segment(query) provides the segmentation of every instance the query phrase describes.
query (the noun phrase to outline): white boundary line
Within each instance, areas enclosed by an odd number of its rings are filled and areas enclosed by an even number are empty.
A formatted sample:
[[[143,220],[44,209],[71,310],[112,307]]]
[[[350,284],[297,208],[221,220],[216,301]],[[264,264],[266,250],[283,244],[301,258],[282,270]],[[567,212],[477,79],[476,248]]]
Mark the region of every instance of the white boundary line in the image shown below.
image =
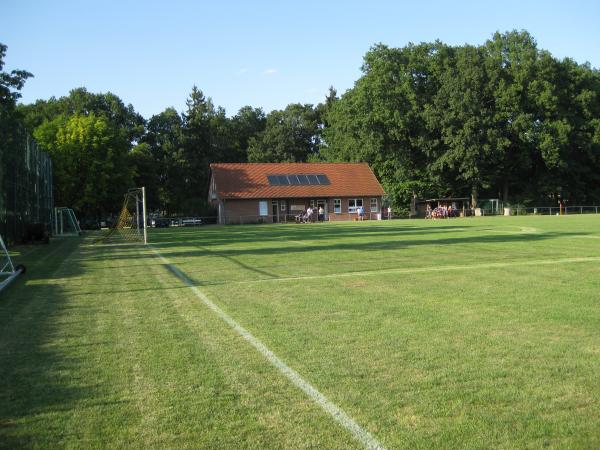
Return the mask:
[[[301,377],[300,374],[286,364],[265,345],[214,303],[201,291],[194,285],[192,281],[173,264],[159,253],[152,245],[147,246],[159,257],[180,280],[190,288],[199,299],[221,319],[246,340],[256,349],[276,368],[296,386],[309,396],[312,400],[348,431],[369,450],[385,450],[384,446],[372,435],[358,424],[339,407],[329,400],[313,386]]]

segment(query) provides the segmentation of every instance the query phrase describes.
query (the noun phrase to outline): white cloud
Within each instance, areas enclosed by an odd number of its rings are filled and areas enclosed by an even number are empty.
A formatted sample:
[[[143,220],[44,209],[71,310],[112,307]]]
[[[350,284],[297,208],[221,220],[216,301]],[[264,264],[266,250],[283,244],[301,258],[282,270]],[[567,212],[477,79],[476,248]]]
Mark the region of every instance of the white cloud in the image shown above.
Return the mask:
[[[269,68],[270,69],[266,69],[263,73],[266,75],[273,75],[277,73],[278,71],[277,69]]]

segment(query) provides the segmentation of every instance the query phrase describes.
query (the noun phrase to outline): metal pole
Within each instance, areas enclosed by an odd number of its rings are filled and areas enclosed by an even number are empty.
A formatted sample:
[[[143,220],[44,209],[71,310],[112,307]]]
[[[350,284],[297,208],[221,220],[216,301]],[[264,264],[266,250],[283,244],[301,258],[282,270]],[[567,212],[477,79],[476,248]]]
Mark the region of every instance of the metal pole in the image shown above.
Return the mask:
[[[146,204],[145,187],[142,187],[142,205],[143,219],[144,239],[144,244],[147,244],[147,233],[146,212]]]
[[[139,196],[140,194],[138,190],[135,195],[136,216],[136,229],[139,236],[140,234],[140,227],[141,221],[140,223],[139,207],[139,203],[140,201]]]

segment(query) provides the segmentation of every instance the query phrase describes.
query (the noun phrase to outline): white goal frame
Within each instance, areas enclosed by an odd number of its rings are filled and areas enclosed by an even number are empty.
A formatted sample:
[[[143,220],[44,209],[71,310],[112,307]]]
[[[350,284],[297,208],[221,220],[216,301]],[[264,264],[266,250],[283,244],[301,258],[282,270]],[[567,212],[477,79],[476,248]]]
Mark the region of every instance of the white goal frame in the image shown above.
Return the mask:
[[[76,236],[81,235],[82,231],[76,217],[74,212],[71,208],[65,207],[55,207],[54,210],[54,222],[53,220],[54,229],[53,231],[55,236]],[[68,222],[70,224],[70,228],[75,231],[65,231],[65,226],[68,224],[64,222]]]
[[[21,265],[14,266],[1,235],[0,236],[0,291],[7,287],[16,277],[25,272],[25,266]]]

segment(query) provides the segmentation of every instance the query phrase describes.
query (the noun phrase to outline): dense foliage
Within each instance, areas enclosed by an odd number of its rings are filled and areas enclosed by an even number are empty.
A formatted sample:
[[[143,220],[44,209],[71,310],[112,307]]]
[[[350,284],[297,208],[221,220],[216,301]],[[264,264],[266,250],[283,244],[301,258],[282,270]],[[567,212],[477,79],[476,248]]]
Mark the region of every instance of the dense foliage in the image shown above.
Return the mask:
[[[512,201],[547,202],[560,195],[580,203],[598,203],[600,199],[600,73],[588,65],[579,65],[569,59],[559,61],[547,52],[538,50],[532,37],[527,32],[511,32],[503,34],[497,33],[482,46],[451,46],[438,42],[395,48],[378,45],[365,55],[362,78],[332,106],[324,133],[325,143],[320,155],[327,160],[367,161],[371,164],[396,204],[407,204],[412,196],[463,196],[471,194],[474,201],[481,195]]]
[[[384,185],[394,206],[406,207],[413,196],[463,196],[500,198],[507,202],[548,203],[561,196],[579,204],[600,202],[600,72],[586,64],[578,64],[570,59],[559,60],[539,48],[527,32],[515,32],[497,33],[481,46],[451,46],[441,42],[410,44],[399,49],[376,44],[364,57],[363,74],[352,88],[339,97],[333,88],[321,105],[290,104],[285,108],[267,113],[247,105],[230,117],[194,86],[181,114],[171,107],[146,120],[112,93],[95,94],[79,87],[66,96],[20,106],[19,113],[42,147],[52,154],[55,166],[55,197],[58,203],[74,207],[82,215],[98,217],[118,210],[119,198],[129,185],[146,185],[150,210],[174,214],[205,213],[210,162],[367,161]],[[20,71],[2,75],[0,95],[14,104],[28,73]]]

